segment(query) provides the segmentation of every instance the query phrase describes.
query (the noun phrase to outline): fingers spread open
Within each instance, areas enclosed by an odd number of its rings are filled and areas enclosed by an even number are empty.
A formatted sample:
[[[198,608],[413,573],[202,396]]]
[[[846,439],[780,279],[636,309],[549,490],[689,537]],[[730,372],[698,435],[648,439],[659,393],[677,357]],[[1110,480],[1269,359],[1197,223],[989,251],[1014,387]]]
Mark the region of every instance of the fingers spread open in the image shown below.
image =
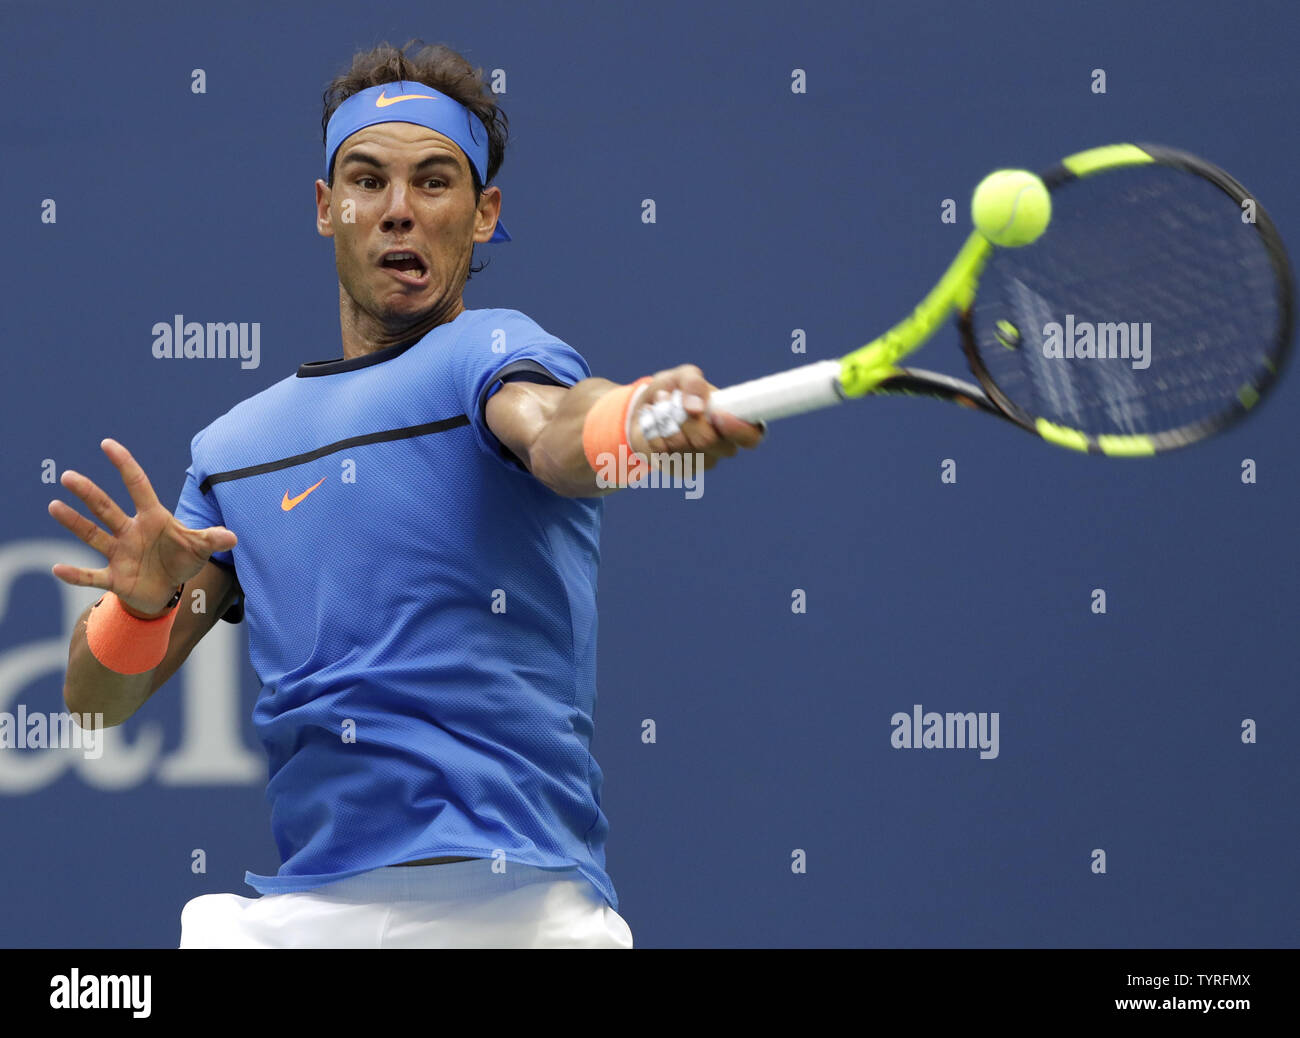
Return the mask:
[[[88,478],[72,470],[65,470],[60,478],[61,484],[83,501],[89,510],[98,517],[110,533],[115,536],[119,535],[129,521],[129,517],[121,509],[104,491]]]
[[[57,578],[69,584],[77,586],[88,586],[106,590],[112,586],[108,568],[93,570],[66,564],[55,564],[52,568],[52,574]]]
[[[97,525],[60,500],[56,499],[49,503],[48,510],[51,516],[76,536],[92,548],[108,557],[113,539]]]
[[[144,471],[127,449],[115,440],[107,438],[101,442],[101,447],[117,468],[138,512],[144,511],[159,505],[159,501]]]

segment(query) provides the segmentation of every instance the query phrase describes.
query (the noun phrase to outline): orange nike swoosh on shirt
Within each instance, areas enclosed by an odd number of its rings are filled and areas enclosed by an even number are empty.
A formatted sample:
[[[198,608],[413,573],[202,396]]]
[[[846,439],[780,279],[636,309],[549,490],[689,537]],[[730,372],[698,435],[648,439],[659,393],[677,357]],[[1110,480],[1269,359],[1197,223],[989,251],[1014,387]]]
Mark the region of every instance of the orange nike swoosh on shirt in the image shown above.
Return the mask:
[[[281,505],[282,511],[289,511],[309,495],[313,491],[323,483],[327,477],[323,477],[322,479],[302,493],[292,498],[291,499],[286,489]]]
[[[386,90],[375,100],[375,106],[381,108],[406,100],[413,99],[436,99],[436,95],[429,95],[409,94],[396,96],[392,98],[386,98]]]

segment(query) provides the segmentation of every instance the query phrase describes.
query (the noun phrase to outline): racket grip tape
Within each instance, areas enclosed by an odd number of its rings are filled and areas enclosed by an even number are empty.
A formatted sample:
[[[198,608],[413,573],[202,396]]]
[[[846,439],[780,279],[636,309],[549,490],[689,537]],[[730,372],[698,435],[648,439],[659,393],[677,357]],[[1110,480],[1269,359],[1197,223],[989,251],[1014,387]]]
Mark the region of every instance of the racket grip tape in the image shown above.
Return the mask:
[[[717,390],[709,395],[708,412],[725,412],[750,422],[773,420],[838,404],[844,400],[840,381],[841,363],[837,360],[814,363]]]

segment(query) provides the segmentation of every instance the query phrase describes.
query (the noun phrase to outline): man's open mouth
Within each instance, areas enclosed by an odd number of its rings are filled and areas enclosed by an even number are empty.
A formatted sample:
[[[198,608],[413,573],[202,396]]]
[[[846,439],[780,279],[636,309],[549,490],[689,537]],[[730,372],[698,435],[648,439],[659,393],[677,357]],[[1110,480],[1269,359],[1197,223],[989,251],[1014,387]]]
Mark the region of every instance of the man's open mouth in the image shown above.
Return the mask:
[[[400,280],[410,283],[420,283],[424,281],[429,271],[421,258],[415,252],[395,250],[384,255],[381,259],[380,265],[398,276]]]

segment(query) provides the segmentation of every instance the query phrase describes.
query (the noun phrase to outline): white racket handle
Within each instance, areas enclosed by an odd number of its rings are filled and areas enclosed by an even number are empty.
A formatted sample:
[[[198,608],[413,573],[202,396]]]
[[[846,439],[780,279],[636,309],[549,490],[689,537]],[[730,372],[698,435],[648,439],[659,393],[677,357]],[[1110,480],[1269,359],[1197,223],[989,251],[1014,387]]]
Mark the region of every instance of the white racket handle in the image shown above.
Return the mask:
[[[844,399],[839,378],[841,367],[840,361],[830,360],[811,364],[717,390],[709,395],[708,412],[725,412],[750,422],[773,420],[838,404]]]

